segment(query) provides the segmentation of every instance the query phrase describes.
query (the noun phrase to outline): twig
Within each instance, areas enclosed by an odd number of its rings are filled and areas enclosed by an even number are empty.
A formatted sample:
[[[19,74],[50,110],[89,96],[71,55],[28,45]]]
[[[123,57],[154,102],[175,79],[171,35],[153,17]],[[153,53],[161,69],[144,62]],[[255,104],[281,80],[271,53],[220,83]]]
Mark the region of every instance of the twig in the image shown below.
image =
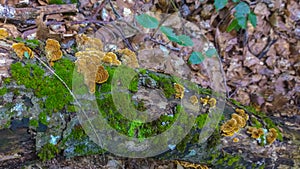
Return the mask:
[[[117,18],[117,19],[121,18],[120,14],[116,11],[110,0],[106,0],[110,3],[109,4]]]
[[[96,9],[96,10],[92,17],[90,18],[95,19],[96,19],[98,15],[98,13],[99,13],[101,9],[103,9],[106,4],[106,1],[103,1]]]
[[[145,40],[149,40],[157,44],[164,46],[169,49],[174,51],[178,52],[182,49],[174,47],[167,44],[163,42],[150,37],[146,37]]]
[[[112,26],[117,29],[117,30],[120,34],[122,39],[130,50],[134,51],[136,54],[136,52],[128,40],[123,33],[122,29],[121,31],[120,28],[113,23],[112,22]]]
[[[57,13],[74,13],[78,11],[76,5],[77,4],[58,5],[54,5],[40,6],[33,8],[15,8],[0,4],[0,19],[8,19],[21,21],[25,21],[30,19],[34,19],[42,13],[46,14],[45,15]]]
[[[88,122],[96,136],[99,141],[101,147],[103,146],[102,142],[98,135],[99,134],[97,134],[95,129],[86,112],[83,110],[81,105],[78,100],[74,94],[64,81],[64,80],[59,77],[54,71],[55,70],[51,70],[53,69],[51,68],[43,61],[38,57],[36,56],[33,57],[35,58],[47,68],[56,78],[58,78],[59,81],[63,84],[74,99],[76,103],[80,108],[80,109],[83,113]]]
[[[261,59],[269,50],[272,45],[277,42],[278,39],[273,39],[272,41],[270,37],[268,37],[268,42],[265,46],[262,51],[257,54],[255,54],[252,50],[249,45],[249,42],[247,45],[249,52],[255,56],[259,59]]]
[[[112,22],[102,21],[101,21],[94,19],[86,19],[88,20],[76,21],[68,21],[64,22],[52,21],[48,21],[47,20],[46,25],[55,25],[70,24],[72,25],[77,24],[82,24],[95,23],[99,23],[105,25],[103,24],[108,24]]]

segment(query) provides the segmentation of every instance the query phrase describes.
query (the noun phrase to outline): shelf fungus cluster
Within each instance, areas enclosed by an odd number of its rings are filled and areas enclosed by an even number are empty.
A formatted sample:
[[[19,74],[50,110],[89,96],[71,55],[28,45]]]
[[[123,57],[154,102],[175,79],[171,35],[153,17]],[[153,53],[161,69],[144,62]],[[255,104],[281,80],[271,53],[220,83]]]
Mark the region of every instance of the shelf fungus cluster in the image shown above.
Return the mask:
[[[216,106],[216,102],[217,102],[215,98],[211,98],[208,96],[204,97],[206,98],[200,98],[200,103],[204,106],[208,105],[207,104],[211,107],[212,107],[212,108]]]
[[[76,41],[78,49],[81,51],[87,50],[89,47],[89,50],[93,49],[94,50],[100,50],[98,49],[102,50],[103,48],[103,44],[101,40],[97,38],[95,38],[89,37],[84,34],[81,34],[76,36]]]
[[[193,105],[196,105],[198,103],[198,99],[197,96],[194,95],[190,97],[189,100]]]
[[[278,136],[277,130],[273,128],[270,128],[268,133],[267,134],[266,139],[268,144],[272,144],[276,139]]]
[[[53,39],[47,39],[45,49],[46,56],[51,67],[52,66],[53,66],[55,61],[56,61],[62,58],[62,54],[63,55],[61,50],[60,49],[61,46],[60,45],[58,41]]]
[[[244,111],[244,114],[241,113],[241,112],[235,111],[238,113],[234,113],[231,115],[231,119],[230,119],[224,123],[221,127],[222,135],[225,136],[232,136],[242,128],[246,126],[246,123],[249,117],[248,116]]]
[[[76,38],[76,42],[78,46],[79,52],[75,53],[75,57],[77,57],[77,60],[75,62],[77,68],[77,72],[83,74],[85,83],[89,88],[90,93],[95,93],[96,83],[100,84],[106,82],[109,77],[109,75],[102,65],[103,64],[114,66],[118,66],[122,64],[126,65],[132,68],[136,68],[139,67],[137,59],[135,53],[127,49],[122,49],[115,52],[120,56],[121,60],[119,60],[116,54],[112,52],[107,52],[102,51],[103,47],[103,44],[100,39],[89,37],[85,35],[78,35]]]
[[[252,135],[250,136],[255,139],[260,143],[263,141],[263,144],[267,144],[265,143],[271,144],[275,141],[278,136],[277,130],[273,128],[270,128],[268,132],[267,131],[266,129],[253,127],[248,127],[247,132],[247,133]]]
[[[181,85],[177,83],[174,84],[175,94],[175,98],[177,98],[182,99],[184,96],[184,87]]]
[[[134,68],[138,68],[139,66],[136,54],[132,51],[126,48],[125,49],[121,49],[116,52],[119,54],[120,54],[121,58],[123,64],[129,67]]]
[[[252,135],[250,136],[255,139],[257,139],[261,137],[264,133],[263,129],[261,128],[252,127],[248,127],[247,132],[247,133]]]
[[[9,35],[9,34],[6,29],[2,28],[0,28],[0,39],[4,39],[8,37]]]
[[[115,53],[111,52],[110,52],[106,53],[106,55],[102,58],[102,62],[107,63],[112,65],[117,66],[121,65],[121,63],[118,59]]]
[[[28,57],[33,58],[34,56],[34,55],[31,49],[28,47],[23,43],[14,43],[12,46],[12,47],[14,51],[20,59],[23,59],[24,56],[30,58]]]

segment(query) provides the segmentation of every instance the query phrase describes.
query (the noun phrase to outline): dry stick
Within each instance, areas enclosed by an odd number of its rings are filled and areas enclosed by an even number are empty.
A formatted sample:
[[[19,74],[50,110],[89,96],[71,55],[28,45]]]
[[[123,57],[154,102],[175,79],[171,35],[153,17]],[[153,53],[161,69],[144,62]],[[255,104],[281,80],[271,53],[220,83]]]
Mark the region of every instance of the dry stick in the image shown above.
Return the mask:
[[[214,41],[218,51],[218,55],[217,56],[219,61],[221,72],[224,78],[224,82],[226,91],[226,95],[229,99],[229,92],[228,88],[227,83],[226,75],[222,65],[222,61],[220,55],[219,57],[220,50],[217,44],[217,40],[216,35],[215,33]],[[217,29],[219,29],[220,24],[224,22],[225,18],[226,18],[230,15],[230,11],[234,8],[232,7],[226,15],[218,24],[216,28]]]
[[[88,122],[92,128],[92,129],[95,134],[97,138],[100,142],[101,147],[103,147],[103,144],[96,132],[95,128],[93,127],[92,123],[89,118],[86,112],[83,110],[81,105],[78,100],[74,94],[64,81],[64,80],[59,77],[47,64],[38,57],[34,56],[37,60],[45,66],[55,77],[59,79],[59,80],[66,88],[74,99],[76,103],[81,109],[81,110],[83,113],[85,117],[88,121]]]
[[[160,45],[164,46],[169,49],[174,51],[178,52],[182,49],[174,47],[162,42],[163,41],[160,41],[150,37],[146,37],[145,40],[149,40]]]
[[[109,4],[117,18],[117,19],[121,18],[120,14],[116,11],[113,5],[110,0],[106,0],[110,3]]]
[[[0,19],[8,19],[21,21],[25,21],[29,19],[33,19],[40,15],[42,12],[46,15],[50,14],[59,13],[74,13],[78,11],[76,5],[77,4],[58,5],[36,6],[38,7],[32,8],[16,8],[3,5],[0,4]]]
[[[101,9],[103,9],[106,4],[106,1],[103,1],[97,8],[95,12],[92,17],[92,19],[96,19],[98,15],[98,13],[99,13]]]

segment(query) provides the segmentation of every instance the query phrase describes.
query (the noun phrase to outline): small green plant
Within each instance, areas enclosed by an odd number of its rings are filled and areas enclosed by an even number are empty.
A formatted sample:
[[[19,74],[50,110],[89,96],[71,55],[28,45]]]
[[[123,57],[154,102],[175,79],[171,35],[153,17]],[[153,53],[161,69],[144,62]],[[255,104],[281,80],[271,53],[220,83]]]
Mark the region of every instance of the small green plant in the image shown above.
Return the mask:
[[[24,43],[25,45],[32,49],[34,49],[38,47],[39,47],[40,43],[40,41],[36,39],[27,40],[20,37],[16,37],[18,38],[15,38],[15,41]],[[28,58],[26,56],[24,57]],[[27,54],[23,54],[25,55]]]
[[[170,41],[178,43],[179,45],[186,46],[193,46],[194,44],[190,37],[186,35],[177,35],[175,34],[173,29],[169,27],[164,26],[160,26],[159,21],[155,18],[147,14],[142,14],[135,17],[138,23],[144,27],[147,28],[151,29],[155,29],[159,27],[160,31],[167,36],[167,37]]]
[[[43,161],[49,160],[55,157],[57,153],[58,154],[59,153],[59,149],[54,145],[50,143],[48,143],[43,146],[38,154],[38,157]]]
[[[249,5],[246,3],[242,1],[238,0],[232,0],[235,4],[234,10],[235,10],[234,14],[234,18],[228,27],[226,31],[229,32],[233,30],[235,30],[246,29],[247,25],[247,21],[251,21],[249,22],[256,28],[257,20],[256,16],[252,10],[251,12]],[[222,9],[227,5],[228,1],[229,0],[215,0],[214,3],[214,5],[217,11],[221,10]]]

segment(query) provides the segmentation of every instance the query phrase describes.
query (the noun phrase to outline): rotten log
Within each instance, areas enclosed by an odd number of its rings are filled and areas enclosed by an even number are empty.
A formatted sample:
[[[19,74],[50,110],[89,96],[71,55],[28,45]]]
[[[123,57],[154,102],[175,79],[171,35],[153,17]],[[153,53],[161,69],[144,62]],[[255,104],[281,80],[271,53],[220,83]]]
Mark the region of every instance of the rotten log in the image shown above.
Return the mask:
[[[39,6],[34,8],[16,8],[3,5],[0,4],[0,19],[7,19],[12,20],[25,21],[29,19],[34,19],[42,13],[45,15],[49,14],[62,13],[73,13],[78,12],[76,5],[76,4],[56,5]]]

